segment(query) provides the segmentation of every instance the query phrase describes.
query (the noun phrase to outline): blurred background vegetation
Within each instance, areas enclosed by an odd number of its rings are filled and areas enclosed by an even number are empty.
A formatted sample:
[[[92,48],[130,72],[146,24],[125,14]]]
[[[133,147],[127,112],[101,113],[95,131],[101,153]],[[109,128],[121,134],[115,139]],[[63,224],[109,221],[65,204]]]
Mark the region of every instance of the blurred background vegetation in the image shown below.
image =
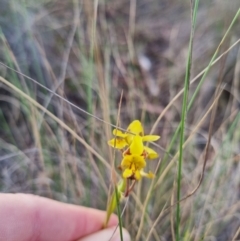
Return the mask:
[[[119,100],[122,90],[123,95],[120,119],[120,126],[125,129],[132,120],[137,119],[141,120],[148,134],[152,127],[156,121],[154,134],[162,135],[155,148],[163,159],[149,162],[148,168],[154,170],[158,167],[154,181],[144,180],[138,184],[130,197],[123,219],[124,225],[130,232],[133,240],[174,240],[175,216],[175,208],[165,210],[176,198],[176,175],[177,159],[173,158],[178,150],[178,138],[171,149],[167,152],[169,144],[181,118],[182,95],[168,106],[170,102],[183,89],[188,46],[191,27],[191,8],[189,0],[66,0],[62,1],[58,0],[0,0],[0,62],[26,75],[22,75],[0,64],[0,76],[8,81],[35,100],[73,130],[74,135],[65,129],[44,111],[39,109],[4,83],[0,83],[0,192],[15,192],[32,193],[71,203],[105,209],[111,183],[111,151],[106,142],[111,138],[112,127],[106,123],[116,124]],[[239,17],[219,51],[219,56],[224,53],[208,74],[187,116],[186,129],[186,138],[191,137],[184,150],[182,186],[182,196],[189,194],[197,185],[202,172],[206,144],[211,133],[211,140],[208,152],[204,179],[196,193],[182,202],[181,223],[181,232],[182,240],[214,240],[223,241],[240,239],[240,125],[239,121],[240,95],[240,60],[239,43],[228,49],[240,39]],[[200,0],[193,50],[193,60],[191,79],[197,76],[208,64],[240,5],[238,0]],[[211,106],[216,98],[214,94],[219,88],[222,92],[218,101],[214,122],[210,121]],[[197,86],[199,78],[195,78],[195,82],[190,85],[189,95],[191,97]],[[103,122],[81,111],[82,109],[106,122]],[[57,96],[54,93],[68,100],[79,108],[75,107]],[[48,88],[51,92],[38,85],[27,76]],[[151,195],[147,203],[145,200],[147,195]],[[117,162],[121,160],[118,152]],[[208,131],[212,125],[212,133]],[[154,229],[150,232],[155,221]]]

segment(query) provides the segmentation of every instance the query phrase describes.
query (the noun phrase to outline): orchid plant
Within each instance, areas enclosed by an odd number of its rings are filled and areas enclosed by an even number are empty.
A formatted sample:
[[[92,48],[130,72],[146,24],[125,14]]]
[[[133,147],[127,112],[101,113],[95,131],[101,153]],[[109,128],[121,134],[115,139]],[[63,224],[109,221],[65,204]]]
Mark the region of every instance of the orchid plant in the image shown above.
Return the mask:
[[[159,155],[152,149],[146,146],[144,146],[144,142],[150,142],[158,140],[161,137],[157,135],[144,135],[144,130],[142,125],[139,120],[133,120],[128,127],[125,133],[117,129],[112,130],[115,137],[108,142],[109,145],[121,151],[122,153],[122,160],[119,166],[119,170],[121,170],[122,174],[122,179],[119,183],[117,187],[118,193],[118,198],[127,197],[132,190],[136,182],[140,180],[143,177],[154,178],[154,174],[150,171],[148,173],[143,170],[146,166],[146,160],[149,159],[149,160],[158,158]],[[106,225],[112,212],[115,210],[117,202],[116,201],[116,196],[117,195],[113,194],[107,208],[107,214]]]

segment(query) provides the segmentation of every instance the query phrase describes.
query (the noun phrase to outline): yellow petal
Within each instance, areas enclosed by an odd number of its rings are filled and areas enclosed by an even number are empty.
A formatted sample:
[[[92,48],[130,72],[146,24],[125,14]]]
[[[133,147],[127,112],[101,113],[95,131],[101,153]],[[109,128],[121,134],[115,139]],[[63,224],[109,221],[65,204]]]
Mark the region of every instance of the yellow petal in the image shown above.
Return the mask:
[[[135,121],[131,122],[127,129],[127,131],[133,133],[133,134],[143,136],[144,134],[143,128],[141,122],[138,120],[133,120]]]
[[[143,152],[143,146],[142,137],[141,137],[138,135],[137,135],[133,137],[133,140],[130,146],[130,153],[134,155],[141,155]]]
[[[126,178],[128,178],[132,176],[133,174],[132,170],[130,169],[126,169],[123,173],[123,177]]]
[[[150,159],[154,159],[159,157],[158,153],[156,152],[152,149],[148,147],[144,146],[144,149],[147,153],[147,158]]]
[[[140,172],[141,176],[146,177],[152,179],[156,176],[150,171],[148,172],[150,173],[147,173],[142,170],[140,170]]]
[[[148,142],[155,141],[159,139],[161,137],[157,135],[145,135],[145,137],[144,135],[142,139],[145,143],[147,141]]]
[[[145,167],[146,165],[146,164],[145,160],[143,156],[133,155],[132,158],[132,164],[133,162],[137,170],[138,168],[139,170]]]
[[[126,141],[128,144],[129,146],[132,142],[134,137],[135,136],[131,134],[127,134]]]
[[[113,131],[113,135],[115,135],[115,136],[124,138],[128,135],[126,133],[125,135],[122,131],[115,129]]]
[[[117,149],[122,149],[126,146],[128,145],[125,139],[119,138],[114,138],[109,141],[108,142],[109,145]]]
[[[148,178],[152,179],[156,176],[150,171],[149,172],[147,175]]]
[[[139,170],[137,170],[134,175],[134,176],[136,180],[140,180],[141,179],[141,175]]]
[[[124,156],[124,157],[121,163],[121,166],[123,169],[128,168],[131,166],[132,160],[132,155],[128,155]]]

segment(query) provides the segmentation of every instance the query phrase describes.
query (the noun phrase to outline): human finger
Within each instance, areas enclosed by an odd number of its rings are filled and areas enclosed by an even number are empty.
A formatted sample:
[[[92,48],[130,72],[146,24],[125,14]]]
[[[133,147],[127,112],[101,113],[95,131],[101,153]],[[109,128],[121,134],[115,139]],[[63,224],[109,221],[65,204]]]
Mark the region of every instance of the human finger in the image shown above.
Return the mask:
[[[62,203],[45,198],[26,194],[0,194],[0,241],[28,241],[32,240],[41,241],[70,241],[75,240],[92,233],[101,230],[105,219],[106,212],[89,208]],[[110,218],[109,226],[117,225],[117,218],[115,215]]]

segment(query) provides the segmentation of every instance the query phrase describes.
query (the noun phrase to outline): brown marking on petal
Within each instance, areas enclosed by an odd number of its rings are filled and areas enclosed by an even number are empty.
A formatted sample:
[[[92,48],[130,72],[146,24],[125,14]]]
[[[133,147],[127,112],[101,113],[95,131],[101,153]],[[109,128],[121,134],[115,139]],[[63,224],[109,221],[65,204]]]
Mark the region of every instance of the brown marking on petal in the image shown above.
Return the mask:
[[[131,180],[136,180],[135,176],[134,175],[134,174],[128,178]]]
[[[123,152],[123,156],[127,155],[131,155],[130,150],[130,148],[129,148]]]
[[[145,150],[143,150],[142,156],[146,159],[148,156],[148,152]]]

